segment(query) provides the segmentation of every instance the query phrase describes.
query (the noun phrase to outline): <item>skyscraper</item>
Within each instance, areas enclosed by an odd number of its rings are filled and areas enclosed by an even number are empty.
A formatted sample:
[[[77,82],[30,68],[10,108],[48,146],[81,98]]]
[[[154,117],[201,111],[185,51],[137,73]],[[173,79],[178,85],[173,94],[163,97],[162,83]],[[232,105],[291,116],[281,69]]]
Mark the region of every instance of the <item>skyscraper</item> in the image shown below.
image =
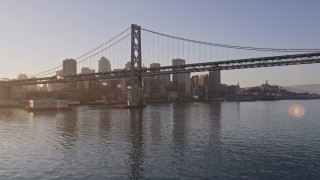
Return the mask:
[[[195,95],[200,95],[202,99],[207,99],[208,95],[208,74],[203,74],[199,75],[196,75],[192,76],[192,94]]]
[[[65,84],[61,83],[52,83],[54,84],[50,84],[50,87],[51,91],[55,91],[62,90],[65,86]],[[63,78],[63,70],[59,70],[57,71],[56,72],[56,77],[60,79],[62,76]]]
[[[86,74],[95,73],[95,70],[93,69],[91,69],[87,67],[82,67],[81,72],[81,74]]]
[[[107,72],[111,71],[111,65],[108,59],[104,57],[101,57],[99,61],[98,73],[99,72]]]
[[[70,76],[77,75],[77,64],[76,60],[72,59],[67,59],[63,61],[63,76]],[[68,83],[64,84],[64,88],[67,89],[75,89],[77,86],[77,82],[70,82],[72,83]]]
[[[210,98],[217,98],[221,97],[221,71],[219,70],[215,70],[217,71],[209,71],[209,92],[208,94]]]
[[[181,73],[179,74],[173,74],[173,90],[176,91],[181,94],[181,93],[186,95],[190,95],[191,93],[191,84],[190,73]],[[185,60],[183,59],[173,59],[172,61],[172,65],[174,66],[179,65],[183,65],[185,64]]]
[[[56,76],[63,76],[63,70],[58,70],[60,71],[56,71]]]
[[[17,78],[17,79],[21,80],[22,79],[28,79],[28,76],[25,74],[19,74]]]
[[[165,74],[163,75],[159,75],[160,81],[161,81],[161,85],[165,88],[168,88],[170,85],[170,74]],[[151,65],[150,63],[150,68],[154,68],[161,67],[159,63],[152,63]]]
[[[63,61],[63,75],[66,76],[76,75],[77,73],[77,64],[76,60],[72,59],[67,59]]]
[[[160,67],[160,64],[158,63],[151,63],[150,66],[150,68],[155,68]]]
[[[131,61],[130,61],[125,64],[125,68],[129,70],[130,68],[131,70]]]

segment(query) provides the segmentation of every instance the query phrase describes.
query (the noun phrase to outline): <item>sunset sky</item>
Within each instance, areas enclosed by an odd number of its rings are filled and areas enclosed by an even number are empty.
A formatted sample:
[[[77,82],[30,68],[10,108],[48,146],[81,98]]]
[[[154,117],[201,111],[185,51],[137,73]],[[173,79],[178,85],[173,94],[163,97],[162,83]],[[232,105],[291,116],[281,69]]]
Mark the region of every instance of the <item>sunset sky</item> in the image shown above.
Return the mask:
[[[235,45],[280,48],[313,48],[320,49],[320,1],[316,0],[299,1],[291,0],[270,0],[266,1],[246,0],[223,0],[219,1],[209,0],[165,0],[161,1],[157,0],[68,0],[0,0],[0,78],[16,78],[20,72],[30,75],[61,65],[63,60],[67,58],[75,58],[92,49],[111,38],[134,23],[148,29],[155,30],[159,32],[202,41]],[[222,71],[222,83],[235,84],[239,81],[241,86],[248,86],[262,84],[267,78],[270,84],[287,85],[307,84],[320,83],[320,64],[252,69],[226,71]],[[117,64],[111,60],[111,64]]]

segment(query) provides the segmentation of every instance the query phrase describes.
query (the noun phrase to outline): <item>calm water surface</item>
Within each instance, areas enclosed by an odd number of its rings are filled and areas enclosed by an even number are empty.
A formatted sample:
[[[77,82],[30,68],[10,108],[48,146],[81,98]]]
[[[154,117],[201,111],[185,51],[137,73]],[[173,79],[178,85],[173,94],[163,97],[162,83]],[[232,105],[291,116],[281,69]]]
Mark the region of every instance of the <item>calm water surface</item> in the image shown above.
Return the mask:
[[[222,102],[150,104],[143,110],[112,109],[105,106],[86,106],[76,107],[73,111],[57,112],[43,112],[31,113],[18,109],[0,109],[0,179],[305,179],[320,179],[320,100],[303,100],[298,101],[248,102]],[[298,104],[305,108],[305,114],[298,118],[292,117],[287,110],[294,104]],[[294,112],[301,114],[302,110]]]

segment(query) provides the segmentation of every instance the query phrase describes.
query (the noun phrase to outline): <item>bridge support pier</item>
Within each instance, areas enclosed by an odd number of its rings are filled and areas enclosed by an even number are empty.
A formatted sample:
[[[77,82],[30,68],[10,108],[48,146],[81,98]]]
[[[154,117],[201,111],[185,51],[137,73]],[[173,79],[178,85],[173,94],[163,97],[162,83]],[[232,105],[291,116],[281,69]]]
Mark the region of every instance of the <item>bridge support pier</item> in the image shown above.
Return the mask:
[[[139,76],[136,77],[136,72],[140,72],[142,68],[142,64],[141,45],[141,27],[134,24],[132,24],[131,27],[131,57],[130,78],[131,76],[130,82],[131,80],[130,98],[127,104],[129,108],[130,107],[136,107],[140,108],[141,107],[145,107],[144,93],[143,90],[143,83],[142,76],[137,75]]]

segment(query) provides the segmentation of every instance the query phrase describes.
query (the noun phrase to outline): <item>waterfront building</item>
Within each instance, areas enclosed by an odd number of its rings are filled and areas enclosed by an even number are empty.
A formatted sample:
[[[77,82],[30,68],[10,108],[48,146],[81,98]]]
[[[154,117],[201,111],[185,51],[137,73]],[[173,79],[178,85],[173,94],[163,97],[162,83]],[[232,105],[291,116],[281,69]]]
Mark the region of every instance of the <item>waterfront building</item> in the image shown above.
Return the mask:
[[[91,81],[79,81],[78,83],[77,81],[77,86],[80,91],[87,90],[89,90],[90,82]],[[93,69],[88,68],[90,67],[82,67],[81,69],[81,73],[79,74],[88,74],[95,73],[95,70]]]
[[[16,87],[12,87],[10,94],[11,95],[11,99],[17,100],[24,99],[27,92],[27,90],[21,87],[17,86]]]
[[[191,84],[190,73],[180,73],[178,74],[174,74],[172,75],[173,83],[173,90],[178,92],[180,94],[178,95],[189,96],[191,95]],[[183,59],[179,59],[179,58],[177,59],[173,59],[172,61],[172,65],[174,66],[179,65],[183,65],[185,64],[185,60]]]
[[[58,91],[62,90],[65,86],[65,84],[61,83],[52,83],[54,84],[49,84],[49,87],[50,91]],[[57,78],[61,78],[63,75],[63,70],[59,70],[57,71],[56,72],[56,76]]]
[[[37,85],[26,85],[28,86],[14,87],[12,93],[14,94],[13,97],[15,97],[19,99],[20,97],[24,97],[25,92],[24,92],[25,90],[29,91],[33,91],[37,89]],[[28,76],[25,74],[19,74],[17,78],[19,80],[28,79]]]
[[[171,79],[170,74],[165,74],[163,75],[159,75],[159,78],[161,82],[162,89],[168,90],[168,88],[169,88],[171,84],[171,80],[169,79]],[[158,63],[153,63],[149,66],[152,68],[153,67],[160,67],[160,64]]]
[[[98,72],[110,72],[111,70],[111,66],[110,61],[106,58],[105,57],[101,57],[99,61]]]
[[[164,74],[166,75],[161,75],[159,76],[163,87],[164,88],[165,88],[167,92],[168,90],[171,85],[171,81],[170,78],[171,80],[171,75],[169,74]]]
[[[241,94],[239,83],[236,85],[231,85],[227,86],[227,95],[232,96],[236,96]]]
[[[209,92],[208,94],[209,98],[220,98],[221,96],[221,71],[219,70],[215,70],[217,71],[209,71]]]
[[[208,97],[208,74],[200,74],[202,75],[198,75],[192,76],[192,80],[191,84],[192,88],[192,93],[193,95],[197,95],[201,97],[203,99],[207,99]]]
[[[225,97],[227,94],[227,89],[228,85],[226,84],[221,84],[221,97]]]
[[[198,91],[198,87],[197,85],[198,77],[199,75],[195,75],[191,77],[191,91],[194,96],[195,93],[196,95]]]
[[[168,89],[170,86],[171,82],[170,78],[170,74],[166,74],[164,75],[159,75],[159,78],[161,82],[161,86],[165,89]],[[151,65],[150,63],[150,68],[154,68],[161,67],[159,63],[152,63]]]
[[[146,99],[158,99],[160,93],[161,87],[161,82],[159,78],[159,75],[155,75],[151,76],[143,77],[143,79],[144,95]],[[160,64],[158,63],[152,63],[151,65],[150,63],[150,68],[156,68],[160,67]]]
[[[170,84],[170,74],[166,74],[164,75],[158,75],[148,78],[150,80],[146,81],[148,82],[148,88],[147,88],[150,92],[150,94],[151,98],[157,98],[155,99],[163,98],[167,95],[164,94],[168,91]],[[161,67],[159,63],[152,63],[151,65],[150,63],[150,68],[159,68]]]

